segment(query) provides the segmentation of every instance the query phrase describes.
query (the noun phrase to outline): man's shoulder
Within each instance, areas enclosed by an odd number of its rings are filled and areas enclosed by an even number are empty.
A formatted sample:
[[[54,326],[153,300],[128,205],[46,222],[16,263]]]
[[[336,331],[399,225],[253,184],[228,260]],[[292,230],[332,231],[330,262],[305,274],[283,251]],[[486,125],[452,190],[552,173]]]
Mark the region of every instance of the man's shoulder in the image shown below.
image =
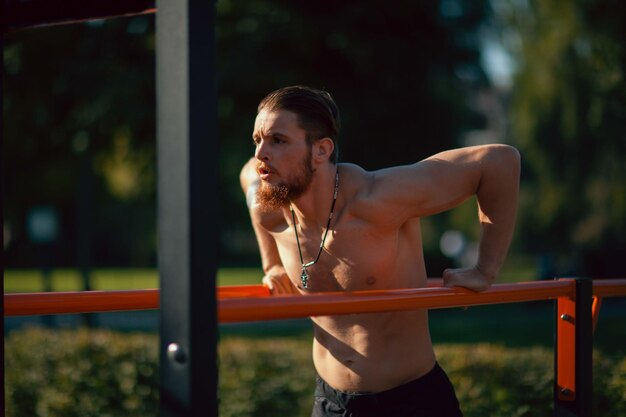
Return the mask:
[[[414,218],[407,208],[409,204],[407,196],[412,193],[407,178],[415,178],[415,164],[389,167],[371,171],[367,171],[355,165],[346,166],[347,177],[350,182],[348,193],[348,198],[351,207],[350,212],[354,217],[359,218],[380,228],[389,229],[396,229],[403,226],[408,220]]]
[[[366,201],[372,199],[376,200],[376,194],[379,189],[383,189],[388,186],[385,182],[392,178],[397,167],[386,168],[369,171],[355,164],[339,164],[341,176],[340,180],[345,179],[346,186],[350,195],[358,200],[362,200]]]
[[[349,211],[353,216],[369,222],[376,221],[379,215],[383,213],[382,206],[382,201],[376,198],[376,190],[378,186],[378,176],[380,175],[378,171],[367,171],[358,165],[350,164],[340,164],[340,189],[344,183],[344,195],[349,203]]]
[[[343,189],[342,193],[349,202],[353,209],[358,205],[362,203],[366,200],[371,192],[372,187],[374,183],[374,179],[372,173],[355,164],[345,163],[339,164],[340,180],[340,189]]]
[[[373,181],[373,176],[371,171],[367,171],[358,165],[350,163],[340,163],[338,167],[340,174],[340,183],[343,183],[345,188],[351,191],[359,193],[363,192],[363,190],[367,190],[371,185]]]

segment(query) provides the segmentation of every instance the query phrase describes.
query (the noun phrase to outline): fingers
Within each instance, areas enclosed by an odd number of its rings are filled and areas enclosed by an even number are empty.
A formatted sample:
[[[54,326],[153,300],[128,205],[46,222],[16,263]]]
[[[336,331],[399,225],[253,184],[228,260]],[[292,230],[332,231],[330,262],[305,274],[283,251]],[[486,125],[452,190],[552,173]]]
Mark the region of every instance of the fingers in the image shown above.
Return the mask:
[[[460,271],[459,269],[451,269],[449,268],[444,270],[442,275],[444,288],[445,287],[449,288],[457,286],[458,281],[457,277]]]
[[[491,286],[491,282],[476,268],[464,268],[462,269],[448,269],[444,270],[443,275],[444,286],[449,288],[456,287],[461,287],[476,291],[485,291]]]
[[[263,277],[262,282],[270,291],[272,295],[289,294],[298,294],[297,290],[290,280],[286,274],[268,274]]]
[[[270,293],[273,293],[274,291],[274,285],[271,279],[266,275],[262,278],[262,284],[267,287],[270,291]]]
[[[289,293],[288,287],[285,285],[285,281],[282,277],[277,280],[276,280],[274,284],[275,288],[274,294],[282,294]]]

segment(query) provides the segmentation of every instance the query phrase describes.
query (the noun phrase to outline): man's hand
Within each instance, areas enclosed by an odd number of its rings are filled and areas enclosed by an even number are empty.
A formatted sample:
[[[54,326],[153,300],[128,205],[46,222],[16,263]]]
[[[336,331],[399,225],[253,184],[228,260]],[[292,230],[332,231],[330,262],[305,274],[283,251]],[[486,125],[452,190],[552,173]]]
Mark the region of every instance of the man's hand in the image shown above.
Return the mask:
[[[285,271],[283,266],[276,265],[271,268],[265,275],[262,280],[263,285],[267,286],[272,295],[283,294],[300,294],[296,288],[292,283]]]
[[[470,268],[450,269],[443,270],[443,282],[445,287],[463,287],[475,291],[481,292],[487,290],[493,282],[495,277],[488,277],[477,267]]]

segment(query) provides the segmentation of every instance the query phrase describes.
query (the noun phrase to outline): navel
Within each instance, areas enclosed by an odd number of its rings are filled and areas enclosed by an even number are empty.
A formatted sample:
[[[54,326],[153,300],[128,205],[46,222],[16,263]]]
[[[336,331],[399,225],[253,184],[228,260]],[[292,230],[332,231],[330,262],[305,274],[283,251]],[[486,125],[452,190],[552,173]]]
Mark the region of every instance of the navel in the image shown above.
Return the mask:
[[[369,285],[374,285],[376,282],[377,281],[375,277],[371,276],[366,278],[366,283]]]

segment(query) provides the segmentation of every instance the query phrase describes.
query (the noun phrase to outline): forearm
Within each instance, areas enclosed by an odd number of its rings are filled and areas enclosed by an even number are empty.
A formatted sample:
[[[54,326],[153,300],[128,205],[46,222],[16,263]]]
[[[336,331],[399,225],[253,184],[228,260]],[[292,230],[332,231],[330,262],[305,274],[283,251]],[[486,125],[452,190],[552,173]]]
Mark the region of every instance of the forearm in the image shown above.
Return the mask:
[[[479,244],[479,255],[477,267],[492,283],[504,263],[513,234],[515,225],[519,187],[520,163],[520,156],[514,148],[502,147],[494,150],[485,159],[485,171],[481,179],[477,193],[481,234]]]
[[[240,178],[242,189],[245,194],[251,220],[259,248],[264,274],[262,279],[262,283],[267,286],[272,294],[297,294],[297,289],[294,287],[286,273],[280,257],[276,241],[270,231],[276,225],[283,223],[284,219],[282,213],[278,212],[264,212],[260,210],[256,203],[256,195],[260,180],[256,171],[256,161],[252,157],[246,164],[241,171]]]
[[[277,246],[275,241],[271,234],[256,222],[254,214],[251,214],[252,221],[259,248],[263,270],[266,273],[272,268],[276,266],[282,266],[282,262],[280,258]]]
[[[275,240],[267,230],[261,225],[262,219],[262,215],[256,208],[256,193],[259,186],[259,178],[256,172],[256,161],[252,157],[243,167],[240,174],[240,181],[242,189],[246,197],[246,202],[248,207],[251,220],[259,248],[264,272],[268,273],[268,270],[277,265],[282,265],[278,252]]]

